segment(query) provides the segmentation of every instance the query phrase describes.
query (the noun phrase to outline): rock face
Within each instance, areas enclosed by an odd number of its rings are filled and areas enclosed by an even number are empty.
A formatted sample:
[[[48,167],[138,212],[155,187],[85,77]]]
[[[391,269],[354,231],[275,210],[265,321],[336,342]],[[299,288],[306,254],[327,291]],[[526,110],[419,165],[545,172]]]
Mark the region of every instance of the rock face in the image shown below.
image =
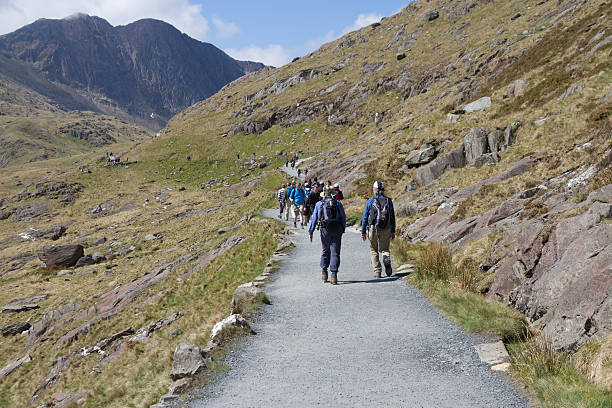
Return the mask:
[[[38,252],[38,256],[45,266],[49,267],[54,266],[59,266],[70,267],[75,265],[84,254],[83,246],[78,244],[71,244],[73,245],[51,246],[45,246]]]
[[[90,95],[99,94],[111,99],[131,115],[147,119],[147,123],[158,126],[168,120],[172,115],[198,101],[209,97],[226,84],[247,73],[263,68],[263,64],[236,61],[219,49],[210,44],[200,42],[185,35],[167,23],[157,20],[145,19],[123,26],[113,27],[103,19],[82,14],[59,20],[41,19],[12,33],[3,36],[0,40],[0,49],[17,59],[30,63],[39,69],[47,79],[81,90]]]
[[[201,348],[194,344],[186,341],[179,343],[175,350],[173,360],[171,375],[172,380],[176,380],[187,377],[191,377],[206,368],[206,353]]]
[[[32,326],[27,322],[18,322],[16,323],[10,324],[6,326],[1,328],[0,331],[3,337],[6,337],[16,335],[28,330]]]
[[[589,178],[609,165],[611,152],[607,152],[601,160],[590,169],[579,169],[515,194],[484,214],[458,219],[453,218],[457,207],[480,191],[481,187],[503,183],[528,171],[535,160],[526,157],[500,174],[454,192],[447,191],[435,200],[432,192],[430,201],[421,199],[431,205],[438,205],[437,211],[431,215],[417,220],[402,230],[402,237],[412,242],[425,240],[449,243],[451,250],[462,250],[468,243],[503,232],[494,240],[486,256],[480,259],[480,272],[486,274],[490,280],[482,287],[487,296],[506,303],[524,314],[532,326],[547,335],[556,349],[574,351],[591,338],[602,338],[612,332],[612,262],[612,225],[609,221],[612,217],[612,189],[609,184],[592,192],[581,202],[575,202],[576,190],[588,184],[583,175],[591,170]],[[397,205],[398,211],[418,212],[420,206],[414,201],[404,202],[398,198]],[[469,139],[476,140],[477,149],[482,149],[484,135],[490,140],[489,135],[480,131],[473,132]],[[511,124],[506,129],[507,139],[510,143],[519,124]]]
[[[23,357],[10,363],[2,369],[0,371],[0,380],[1,380],[7,377],[20,367],[25,363],[26,363],[33,360],[30,356],[31,355],[27,355]]]
[[[470,113],[475,111],[479,111],[487,108],[491,106],[491,98],[489,97],[484,97],[475,101],[464,106],[463,109],[466,113]]]
[[[428,144],[423,144],[420,148],[409,153],[409,154],[405,161],[407,166],[416,166],[428,163],[435,157],[435,148]]]

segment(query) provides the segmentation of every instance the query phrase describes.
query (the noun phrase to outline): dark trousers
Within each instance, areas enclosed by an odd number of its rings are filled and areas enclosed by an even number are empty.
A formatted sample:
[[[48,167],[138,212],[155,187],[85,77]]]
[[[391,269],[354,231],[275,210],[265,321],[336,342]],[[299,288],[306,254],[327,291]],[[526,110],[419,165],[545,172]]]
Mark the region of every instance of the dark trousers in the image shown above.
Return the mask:
[[[320,266],[323,270],[328,268],[332,272],[337,272],[340,265],[340,256],[342,232],[341,228],[335,228],[331,229],[321,228],[320,231],[322,247]]]
[[[284,201],[279,201],[280,211],[280,212],[281,217],[285,208],[285,201],[283,200]]]

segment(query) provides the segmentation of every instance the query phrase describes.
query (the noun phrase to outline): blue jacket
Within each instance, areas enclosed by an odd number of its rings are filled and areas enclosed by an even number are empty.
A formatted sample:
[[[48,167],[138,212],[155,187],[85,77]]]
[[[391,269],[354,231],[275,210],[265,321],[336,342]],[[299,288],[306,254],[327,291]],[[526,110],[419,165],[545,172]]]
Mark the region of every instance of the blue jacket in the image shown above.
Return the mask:
[[[366,229],[368,225],[369,215],[375,198],[382,198],[386,196],[380,194],[376,194],[375,196],[368,199],[363,213],[361,225],[361,231],[362,235],[366,233]],[[390,233],[395,234],[396,228],[396,222],[394,209],[392,200],[388,197],[389,203],[389,209],[390,213],[389,222],[391,229]]]
[[[285,193],[286,200],[288,201],[291,196],[294,189],[289,187],[288,187]]]
[[[290,197],[295,201],[292,202],[296,205],[301,205],[305,204],[306,194],[303,188],[301,189],[297,189],[297,188],[292,190]]]
[[[323,217],[322,211],[322,207],[324,200],[320,200],[322,201],[317,202],[312,216],[310,225],[308,234],[312,236],[320,217]],[[338,204],[341,220],[342,233],[344,233],[346,228],[346,216],[342,205],[340,201],[336,200]]]

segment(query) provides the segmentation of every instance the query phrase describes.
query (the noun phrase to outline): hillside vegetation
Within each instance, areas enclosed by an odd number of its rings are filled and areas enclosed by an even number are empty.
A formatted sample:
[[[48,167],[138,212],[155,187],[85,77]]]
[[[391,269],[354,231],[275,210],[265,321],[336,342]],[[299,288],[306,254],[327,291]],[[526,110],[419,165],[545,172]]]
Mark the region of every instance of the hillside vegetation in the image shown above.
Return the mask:
[[[103,156],[86,162],[93,173],[83,173],[60,162],[44,178],[33,164],[9,175],[3,172],[0,187],[0,290],[9,295],[4,303],[43,295],[27,302],[38,307],[0,315],[0,327],[22,322],[32,325],[26,333],[3,337],[0,343],[0,368],[27,355],[32,358],[0,381],[0,405],[43,404],[59,391],[86,394],[85,406],[149,406],[167,391],[174,347],[184,339],[205,348],[212,324],[229,313],[229,300],[235,288],[259,274],[276,247],[275,235],[283,232],[279,223],[259,217],[260,208],[273,205],[273,193],[283,179],[277,170],[289,152],[300,151],[310,175],[341,182],[349,216],[359,213],[375,179],[382,179],[396,205],[403,245],[432,240],[449,245],[455,262],[469,272],[469,290],[522,312],[533,331],[545,333],[555,351],[577,352],[583,357],[582,370],[594,381],[610,388],[610,356],[584,351],[601,349],[610,333],[611,176],[612,92],[610,2],[602,0],[577,1],[425,0],[414,2],[397,14],[341,38],[278,69],[266,68],[235,80],[213,96],[176,115],[156,139],[135,146],[127,155],[135,164],[105,168]],[[87,254],[103,256],[97,264],[63,270],[43,267],[35,252],[54,243],[82,243]],[[133,333],[180,312],[181,316],[136,340]],[[101,354],[79,352],[112,337]],[[479,110],[465,105],[485,97]]]

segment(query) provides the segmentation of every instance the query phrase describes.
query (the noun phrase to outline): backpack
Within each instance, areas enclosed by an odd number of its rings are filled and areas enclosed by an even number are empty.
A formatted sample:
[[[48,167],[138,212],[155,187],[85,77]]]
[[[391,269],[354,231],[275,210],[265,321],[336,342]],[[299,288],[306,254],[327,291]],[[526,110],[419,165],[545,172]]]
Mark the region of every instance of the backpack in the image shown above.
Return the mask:
[[[390,216],[389,211],[389,200],[386,196],[381,198],[374,198],[370,212],[368,221],[368,225],[372,225],[376,230],[382,230],[386,228],[389,224],[389,220]],[[382,198],[385,200],[381,202]]]
[[[339,224],[341,221],[341,217],[338,203],[335,199],[327,198],[323,200],[323,201],[320,207],[320,211],[319,218],[322,227],[327,228],[333,225]]]

